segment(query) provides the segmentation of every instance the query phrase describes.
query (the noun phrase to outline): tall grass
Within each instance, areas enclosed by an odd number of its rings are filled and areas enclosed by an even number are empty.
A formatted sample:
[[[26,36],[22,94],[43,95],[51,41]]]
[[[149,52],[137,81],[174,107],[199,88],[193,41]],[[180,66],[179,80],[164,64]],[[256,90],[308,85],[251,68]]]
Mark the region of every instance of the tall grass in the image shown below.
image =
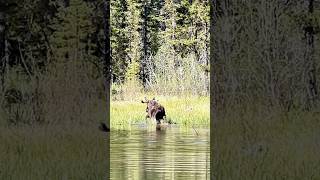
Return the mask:
[[[93,66],[86,62],[67,62],[63,64],[51,64],[45,72],[36,72],[34,76],[26,76],[21,70],[12,68],[10,72],[6,77],[6,81],[5,92],[0,95],[0,179],[71,179],[106,179],[108,172],[108,162],[107,135],[98,130],[98,122],[105,121],[106,113],[103,78],[99,74]],[[16,92],[22,96],[17,98],[14,93],[10,95],[9,90]]]
[[[16,102],[9,102],[8,98],[3,93],[0,99],[0,113],[1,117],[0,122],[2,124],[40,124],[60,124],[70,122],[81,124],[96,123],[105,119],[105,97],[104,82],[103,78],[92,64],[85,62],[75,62],[57,63],[48,65],[48,69],[44,72],[38,72],[33,76],[28,77],[22,72],[17,69],[13,69],[6,77],[6,87],[5,92],[11,89],[20,93],[21,95],[21,100]]]
[[[166,118],[171,121],[176,123],[180,126],[192,127],[193,126],[205,126],[209,127],[210,117],[210,108],[209,97],[185,96],[155,96],[158,101],[159,99],[159,103],[165,107],[167,117]],[[140,94],[134,98],[130,98],[130,100],[115,100],[111,101],[111,127],[127,126],[136,123],[140,123],[145,122],[146,111],[145,111],[147,105],[140,102],[146,95],[149,99],[155,97],[150,94]]]
[[[0,179],[24,179],[28,180],[57,179],[68,179],[72,180],[87,179],[103,179],[107,177],[108,163],[108,150],[105,146],[107,138],[105,134],[97,130],[97,127],[89,126],[52,126],[54,125],[46,126],[28,126],[0,127],[0,140],[1,144],[0,149]]]
[[[217,179],[305,179],[320,179],[319,166],[320,159],[317,152],[320,147],[319,141],[320,125],[319,115],[313,112],[293,111],[290,112],[272,111],[263,115],[256,107],[245,110],[241,109],[230,111],[221,119],[215,125],[215,129],[212,128],[214,147],[218,147],[211,150],[214,155],[213,172]]]
[[[150,81],[147,85],[148,89],[155,94],[172,95],[183,95],[187,94],[194,95],[200,95],[209,96],[209,87],[210,83],[208,70],[209,70],[208,59],[206,51],[202,52],[201,56],[197,58],[195,54],[191,53],[184,57],[176,55],[174,50],[167,45],[160,46],[160,48],[158,53],[152,58],[153,65],[149,65]]]

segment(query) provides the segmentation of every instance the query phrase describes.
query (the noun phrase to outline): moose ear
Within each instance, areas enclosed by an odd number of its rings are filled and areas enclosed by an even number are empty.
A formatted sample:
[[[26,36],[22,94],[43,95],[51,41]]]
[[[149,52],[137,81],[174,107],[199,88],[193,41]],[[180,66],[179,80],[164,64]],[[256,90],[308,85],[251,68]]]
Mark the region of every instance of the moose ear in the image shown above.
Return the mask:
[[[142,100],[141,99],[141,103],[149,103],[149,100],[144,101]]]

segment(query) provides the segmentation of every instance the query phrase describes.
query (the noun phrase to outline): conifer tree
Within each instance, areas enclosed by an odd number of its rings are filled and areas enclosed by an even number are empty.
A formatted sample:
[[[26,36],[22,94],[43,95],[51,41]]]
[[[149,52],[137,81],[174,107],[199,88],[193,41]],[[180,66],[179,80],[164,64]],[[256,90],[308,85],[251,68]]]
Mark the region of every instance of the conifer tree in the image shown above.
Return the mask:
[[[89,4],[81,0],[70,0],[68,8],[61,6],[58,10],[57,17],[54,24],[52,26],[55,31],[53,35],[51,40],[54,48],[54,53],[56,56],[56,60],[69,60],[76,61],[87,57],[88,53],[92,48],[93,45],[90,42],[90,36],[93,32],[92,21],[91,22],[92,9]]]
[[[128,0],[128,10],[126,14],[128,18],[128,31],[129,45],[128,50],[129,62],[128,69],[129,67],[127,74],[126,73],[127,80],[137,80],[139,77],[140,68],[139,70],[141,56],[142,46],[141,39],[141,35],[139,31],[141,29],[140,24],[140,20],[141,4],[139,1],[135,0]]]
[[[130,60],[129,59],[129,33],[128,28],[129,24],[127,15],[128,13],[128,2],[125,0],[112,0],[111,3],[111,29],[112,27],[111,35],[112,53],[113,75],[116,76],[115,79],[120,82],[123,82],[125,78],[125,74]]]

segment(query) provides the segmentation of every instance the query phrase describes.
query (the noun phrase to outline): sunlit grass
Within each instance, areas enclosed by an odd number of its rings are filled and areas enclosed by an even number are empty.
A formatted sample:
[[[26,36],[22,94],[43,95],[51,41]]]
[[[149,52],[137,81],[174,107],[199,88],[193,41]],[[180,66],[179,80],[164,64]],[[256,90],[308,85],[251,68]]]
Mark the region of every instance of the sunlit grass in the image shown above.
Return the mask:
[[[151,98],[156,97],[160,104],[164,106],[166,111],[167,119],[173,122],[177,123],[177,125],[182,126],[194,127],[199,126],[205,126],[209,128],[210,116],[210,98],[208,97],[187,96],[181,97],[173,96],[169,97],[165,96],[156,96],[148,95],[147,97]],[[126,126],[137,123],[141,123],[146,122],[145,119],[146,114],[145,110],[147,105],[140,102],[145,97],[141,95],[131,100],[115,101],[111,101],[111,127],[114,128],[115,127]]]

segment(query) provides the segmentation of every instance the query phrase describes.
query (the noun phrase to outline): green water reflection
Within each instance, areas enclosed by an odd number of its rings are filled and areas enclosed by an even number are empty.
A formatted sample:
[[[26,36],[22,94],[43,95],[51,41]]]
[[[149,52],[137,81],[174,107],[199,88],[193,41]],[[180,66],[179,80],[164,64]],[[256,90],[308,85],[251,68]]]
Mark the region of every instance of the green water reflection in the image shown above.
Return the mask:
[[[111,136],[111,157],[110,161],[111,165],[111,179],[117,179],[122,180],[127,179],[138,180],[149,179],[153,180],[158,179],[182,179],[186,180],[195,179],[209,179],[210,156],[209,143],[209,129],[197,129],[197,135],[193,129],[187,130],[182,130],[178,128],[169,128],[160,131],[156,131],[155,128],[143,128],[134,128],[129,131],[112,131]]]

